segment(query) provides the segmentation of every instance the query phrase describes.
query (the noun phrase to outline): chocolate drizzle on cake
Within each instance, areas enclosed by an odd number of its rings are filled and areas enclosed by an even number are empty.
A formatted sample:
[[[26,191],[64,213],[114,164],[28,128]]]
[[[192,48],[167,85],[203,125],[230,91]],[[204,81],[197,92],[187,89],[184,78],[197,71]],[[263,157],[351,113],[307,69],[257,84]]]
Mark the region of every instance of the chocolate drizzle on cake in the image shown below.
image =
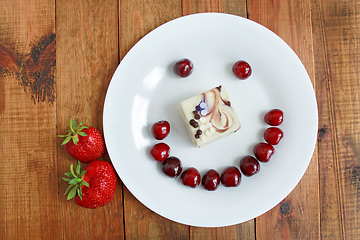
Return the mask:
[[[194,97],[187,99],[180,103],[180,112],[185,122],[193,144],[198,147],[230,133],[235,131],[240,128],[240,124],[228,96],[226,89],[221,86],[216,87]]]
[[[189,122],[189,123],[192,127],[197,128],[199,125],[197,121],[193,119],[192,118]]]
[[[193,136],[198,139],[203,135],[210,136],[215,132],[222,133],[227,132],[232,126],[233,122],[231,116],[227,112],[227,107],[231,108],[231,104],[229,100],[223,98],[223,96],[221,95],[222,87],[221,85],[217,87],[202,94],[202,98],[193,111],[193,118],[188,122],[193,128],[198,129]]]

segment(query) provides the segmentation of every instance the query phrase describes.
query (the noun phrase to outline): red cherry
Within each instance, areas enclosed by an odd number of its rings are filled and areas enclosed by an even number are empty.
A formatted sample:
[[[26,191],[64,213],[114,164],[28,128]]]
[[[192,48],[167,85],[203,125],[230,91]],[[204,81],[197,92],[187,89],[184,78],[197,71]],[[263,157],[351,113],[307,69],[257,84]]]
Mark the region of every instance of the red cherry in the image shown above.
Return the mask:
[[[220,177],[219,173],[215,170],[213,169],[209,169],[204,175],[202,179],[202,184],[206,190],[211,191],[213,191],[217,189],[219,185],[220,181]]]
[[[272,126],[279,126],[283,121],[283,112],[279,109],[272,109],[265,115],[264,119],[266,123]]]
[[[153,146],[150,153],[155,160],[159,162],[162,162],[168,158],[170,152],[170,148],[167,144],[163,143],[158,143]]]
[[[187,169],[181,174],[181,179],[183,184],[192,188],[195,188],[199,186],[201,178],[200,175],[199,171],[195,168],[193,167],[191,167]]]
[[[154,124],[153,125],[151,130],[153,135],[156,138],[154,139],[161,140],[163,139],[169,134],[170,130],[170,123],[164,120],[162,121],[160,121]]]
[[[283,136],[283,132],[280,128],[274,127],[270,127],[266,129],[264,133],[264,138],[266,142],[272,145],[277,145],[279,143]]]
[[[259,172],[260,168],[260,164],[259,163],[254,157],[250,156],[245,156],[245,157],[241,159],[240,163],[240,167],[241,171],[245,176],[249,177]]]
[[[246,61],[241,60],[239,61],[238,61],[233,65],[232,70],[235,76],[240,79],[243,80],[244,80],[251,76],[252,70],[250,66]]]
[[[179,176],[181,174],[182,168],[182,164],[180,160],[176,157],[170,157],[163,161],[162,164],[162,168],[164,173],[170,177],[174,178]]]
[[[261,162],[267,162],[269,161],[271,156],[274,154],[275,150],[273,146],[267,143],[265,143],[261,142],[263,143],[258,143],[254,148],[254,153],[256,158]]]
[[[239,170],[239,169],[234,166],[229,166],[231,167],[228,167],[222,172],[221,177],[221,182],[224,186],[229,187],[235,187],[240,185],[241,179],[241,174]]]
[[[188,59],[181,59],[174,65],[173,69],[176,74],[183,78],[187,77],[192,73],[193,69],[193,63]]]

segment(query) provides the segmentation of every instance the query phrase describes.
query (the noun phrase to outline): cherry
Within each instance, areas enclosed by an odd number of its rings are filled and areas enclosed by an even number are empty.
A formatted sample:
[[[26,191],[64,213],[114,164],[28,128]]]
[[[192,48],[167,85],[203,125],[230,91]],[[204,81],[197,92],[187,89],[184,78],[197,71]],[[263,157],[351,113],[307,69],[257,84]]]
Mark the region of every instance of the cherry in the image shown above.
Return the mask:
[[[151,130],[153,135],[156,138],[154,139],[161,140],[163,139],[169,134],[170,130],[170,126],[169,122],[163,120],[153,124],[153,125]]]
[[[266,129],[264,133],[264,138],[266,142],[272,145],[277,145],[279,143],[283,136],[283,132],[280,128],[274,127],[270,127]]]
[[[222,172],[221,177],[221,182],[224,186],[229,187],[235,187],[240,185],[241,179],[241,174],[239,170],[239,169],[234,166],[229,166],[231,167],[228,167]]]
[[[266,113],[266,114],[264,118],[265,122],[270,125],[273,126],[279,126],[283,121],[283,112],[279,109],[273,109]]]
[[[260,164],[259,163],[254,157],[250,156],[245,156],[245,157],[241,159],[240,163],[240,167],[241,171],[245,176],[249,177],[259,172],[260,168]]]
[[[192,73],[193,69],[193,63],[188,59],[181,59],[174,65],[173,70],[176,74],[183,78],[187,77]]]
[[[162,164],[162,168],[164,173],[170,177],[174,178],[179,176],[181,174],[182,168],[182,164],[180,160],[176,157],[170,157],[163,161]]]
[[[161,162],[162,162],[168,158],[170,152],[170,148],[167,144],[163,143],[158,143],[153,146],[150,152],[152,156],[156,161]]]
[[[261,142],[263,143],[258,143],[254,148],[254,153],[256,158],[261,162],[269,162],[271,156],[274,154],[275,150],[273,146],[267,143]]]
[[[239,79],[244,80],[251,76],[252,70],[250,66],[246,61],[240,60],[233,65],[232,70],[235,76]]]
[[[202,184],[206,190],[211,191],[213,191],[217,189],[219,185],[220,181],[220,177],[219,173],[215,170],[213,169],[209,169],[204,175],[202,179]]]
[[[195,188],[199,186],[201,178],[200,175],[199,171],[195,168],[193,167],[191,167],[187,169],[181,174],[181,179],[183,184],[192,188]]]

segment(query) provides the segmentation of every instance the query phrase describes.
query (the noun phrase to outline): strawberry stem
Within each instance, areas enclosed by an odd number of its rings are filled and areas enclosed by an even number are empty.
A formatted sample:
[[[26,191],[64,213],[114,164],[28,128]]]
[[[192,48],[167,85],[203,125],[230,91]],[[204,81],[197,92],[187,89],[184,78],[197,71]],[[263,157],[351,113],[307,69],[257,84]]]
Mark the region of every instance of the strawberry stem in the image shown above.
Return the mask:
[[[70,119],[70,130],[67,131],[65,135],[57,135],[57,137],[61,137],[65,138],[61,145],[65,145],[66,144],[72,140],[76,146],[79,140],[78,134],[79,135],[83,137],[85,137],[88,135],[85,133],[81,131],[89,127],[83,126],[84,120],[79,124],[77,124],[77,122],[71,118]]]
[[[82,201],[82,186],[90,187],[89,186],[89,184],[84,180],[84,176],[86,172],[86,170],[81,171],[81,166],[79,160],[76,168],[74,172],[74,167],[72,163],[70,167],[70,172],[66,172],[64,175],[68,177],[63,177],[63,180],[67,181],[69,184],[68,188],[66,190],[64,196],[68,193],[67,200],[70,200],[74,198],[78,195]]]

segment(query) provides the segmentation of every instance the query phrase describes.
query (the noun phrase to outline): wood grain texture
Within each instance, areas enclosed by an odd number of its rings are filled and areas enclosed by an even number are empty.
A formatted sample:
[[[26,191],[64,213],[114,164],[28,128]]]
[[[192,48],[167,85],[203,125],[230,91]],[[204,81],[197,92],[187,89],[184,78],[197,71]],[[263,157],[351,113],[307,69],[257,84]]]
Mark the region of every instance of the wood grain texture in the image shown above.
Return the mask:
[[[255,221],[253,220],[249,220],[249,221],[239,224],[231,226],[214,228],[209,228],[191,227],[190,230],[190,239],[196,239],[200,240],[201,239],[225,239],[229,240],[244,239],[256,239],[255,236]]]
[[[121,0],[121,4],[119,14],[119,40],[120,58],[122,59],[132,46],[144,36],[157,27],[169,21],[182,16],[181,7],[181,0],[170,1],[172,0],[147,0],[143,1],[139,0]]]
[[[293,191],[278,205],[271,210],[256,219],[256,235],[257,239],[318,239],[320,236],[320,222],[318,177],[318,155],[316,150],[305,175]],[[316,89],[314,70],[313,48],[312,35],[311,8],[310,1],[306,0],[298,1],[265,1],[250,1],[248,11],[249,18],[265,26],[280,36],[284,41],[288,43],[297,54],[306,68],[314,86]]]
[[[71,117],[78,121],[85,119],[85,125],[97,128],[102,134],[102,112],[107,87],[114,72],[119,62],[118,45],[118,1],[91,1],[84,0],[80,1],[56,1],[57,64],[57,105],[57,116],[58,134],[64,134],[69,127],[69,121]],[[59,204],[60,220],[62,228],[61,239],[123,239],[124,235],[122,199],[122,184],[118,184],[114,198],[107,206],[93,210],[79,207],[74,201],[67,201],[63,194],[68,184],[61,179],[64,173],[68,171],[70,164],[75,164],[75,160],[70,157],[60,145],[62,139],[58,139],[58,159]],[[105,155],[102,160],[110,160]]]
[[[126,239],[189,239],[189,227],[185,225],[174,222],[170,220],[164,218],[146,207],[140,202],[124,187],[124,200],[125,214],[126,230],[125,228],[126,235]]]
[[[359,133],[360,129],[359,120],[359,68],[359,35],[360,25],[359,14],[360,3],[356,1],[321,1],[313,0],[312,5],[312,19],[314,31],[315,66],[320,120],[319,153],[322,157],[319,165],[320,179],[321,235],[324,239],[359,239],[360,235],[359,210],[359,142]]]
[[[34,102],[28,89],[20,85],[22,66],[19,62],[29,55],[33,47],[43,36],[54,32],[55,6],[53,1],[34,1],[30,2],[16,1],[0,1],[0,47],[7,58],[1,58],[2,75],[0,72],[1,99],[0,120],[0,130],[2,134],[0,141],[0,196],[0,234],[2,239],[33,239],[58,238],[60,228],[58,211],[57,190],[57,179],[52,176],[57,175],[56,142],[53,137],[56,133],[56,113],[54,104],[46,102]]]
[[[207,239],[360,239],[359,201],[360,177],[360,104],[360,66],[359,62],[360,4],[358,0],[140,0],[82,0],[76,1],[34,0],[30,1],[14,0],[1,0],[0,5],[0,129],[2,135],[0,139],[0,239]],[[102,131],[102,110],[107,87],[119,62],[136,42],[153,29],[168,21],[184,15],[202,12],[222,12],[247,17],[271,29],[293,48],[307,69],[317,96],[319,115],[318,144],[307,172],[295,189],[281,202],[268,212],[253,220],[233,226],[217,228],[203,228],[187,226],[165,219],[144,206],[123,186],[120,179],[113,201],[104,207],[93,210],[81,208],[63,195],[67,185],[61,178],[75,162],[65,151],[56,135],[65,133],[68,128],[70,116]],[[111,161],[106,154],[102,160]]]
[[[155,28],[173,19],[181,16],[181,1],[166,0],[168,1],[152,0],[143,1],[141,0],[122,0],[119,16],[119,40],[120,58],[122,59],[134,44],[149,32]],[[126,226],[125,231],[127,239],[189,239],[189,227],[166,219],[153,212],[140,203],[125,187],[124,190],[124,209]]]
[[[220,10],[220,2],[222,1],[216,0],[205,0],[201,1],[195,0],[197,1],[185,0],[182,1],[183,15],[187,15],[192,14],[204,12],[219,12]]]

